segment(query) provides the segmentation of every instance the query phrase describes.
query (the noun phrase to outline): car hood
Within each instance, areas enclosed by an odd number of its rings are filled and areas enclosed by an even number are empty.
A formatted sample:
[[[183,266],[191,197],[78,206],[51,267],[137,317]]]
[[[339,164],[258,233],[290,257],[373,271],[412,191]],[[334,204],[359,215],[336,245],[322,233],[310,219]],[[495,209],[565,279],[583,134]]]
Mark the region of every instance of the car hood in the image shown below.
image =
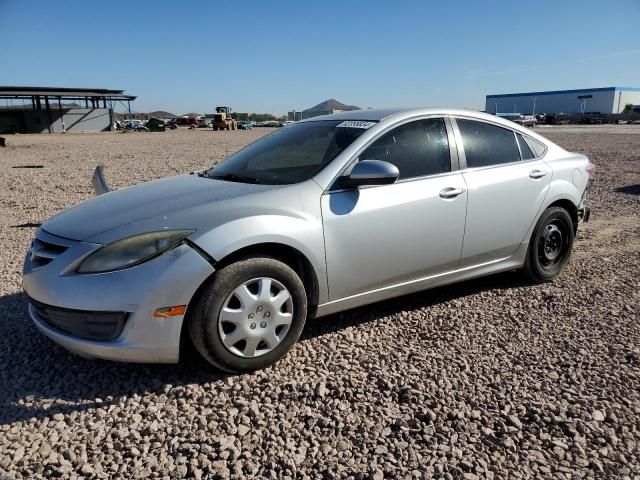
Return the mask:
[[[101,239],[92,238],[119,227],[132,224],[145,224],[147,228],[161,230],[181,223],[180,219],[185,211],[192,211],[196,207],[206,206],[227,200],[277,189],[279,185],[258,185],[217,180],[203,177],[193,174],[188,174],[145,183],[131,187],[106,193],[59,213],[43,224],[42,228],[51,234],[79,241],[95,241],[100,243]],[[185,224],[180,228],[196,228],[200,226],[192,223],[197,219],[185,218]],[[199,208],[203,218],[195,223],[206,222],[207,212]],[[209,218],[215,214],[208,208]]]

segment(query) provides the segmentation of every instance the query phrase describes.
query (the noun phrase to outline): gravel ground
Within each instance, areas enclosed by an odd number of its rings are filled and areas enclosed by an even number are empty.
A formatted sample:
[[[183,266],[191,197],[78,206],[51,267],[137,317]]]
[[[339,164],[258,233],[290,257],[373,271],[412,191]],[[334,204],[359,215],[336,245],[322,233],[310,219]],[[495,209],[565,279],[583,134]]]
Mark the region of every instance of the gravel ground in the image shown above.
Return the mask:
[[[26,314],[26,301],[19,288],[22,257],[38,223],[54,213],[91,196],[89,177],[95,164],[104,163],[108,180],[117,187],[210,165],[267,130],[243,132],[178,131],[161,134],[9,135],[7,148],[0,148],[0,231],[2,246],[0,269],[0,472],[14,478],[214,478],[218,477],[309,478],[640,478],[640,271],[640,129],[544,128],[539,131],[567,148],[588,154],[599,167],[591,195],[594,219],[580,231],[572,261],[563,275],[552,284],[529,286],[513,272],[408,296],[310,322],[299,344],[276,366],[250,375],[224,376],[202,364],[169,366],[120,364],[74,357],[36,332]],[[39,164],[45,168],[13,168]]]

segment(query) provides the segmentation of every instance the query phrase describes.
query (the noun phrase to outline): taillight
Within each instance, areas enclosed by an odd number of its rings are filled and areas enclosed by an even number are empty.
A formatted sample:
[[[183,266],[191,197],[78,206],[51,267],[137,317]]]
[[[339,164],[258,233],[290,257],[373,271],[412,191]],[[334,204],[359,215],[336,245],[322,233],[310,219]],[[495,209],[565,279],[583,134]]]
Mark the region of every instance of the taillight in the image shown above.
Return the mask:
[[[595,176],[596,166],[595,164],[589,163],[585,169],[588,175],[590,180],[593,180]]]

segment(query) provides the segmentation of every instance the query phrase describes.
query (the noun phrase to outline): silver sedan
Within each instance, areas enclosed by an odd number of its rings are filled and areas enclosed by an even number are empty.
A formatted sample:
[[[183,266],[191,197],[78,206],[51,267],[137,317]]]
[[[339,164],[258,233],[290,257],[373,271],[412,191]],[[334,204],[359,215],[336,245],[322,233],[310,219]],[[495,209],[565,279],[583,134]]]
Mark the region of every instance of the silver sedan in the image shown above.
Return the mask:
[[[290,124],[241,150],[216,167],[106,193],[57,215],[40,227],[25,259],[23,276],[31,318],[42,332],[71,351],[91,357],[140,362],[178,362],[182,345],[192,344],[214,367],[233,372],[251,371],[275,363],[296,343],[308,318],[322,316],[412,292],[507,270],[520,269],[534,282],[547,282],[557,277],[568,262],[579,222],[589,218],[585,195],[595,167],[585,156],[567,151],[530,130],[494,116],[465,110],[416,109],[352,111]]]

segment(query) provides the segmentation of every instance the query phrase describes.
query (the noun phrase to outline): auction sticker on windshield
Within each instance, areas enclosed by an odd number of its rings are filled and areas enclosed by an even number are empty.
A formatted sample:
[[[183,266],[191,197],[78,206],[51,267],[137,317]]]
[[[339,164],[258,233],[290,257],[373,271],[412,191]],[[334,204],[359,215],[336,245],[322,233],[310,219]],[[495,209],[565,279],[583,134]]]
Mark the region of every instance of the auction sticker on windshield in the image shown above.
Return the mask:
[[[345,121],[337,125],[336,127],[341,127],[356,128],[367,129],[375,125],[376,123],[377,122],[361,121],[355,121],[351,120],[353,121]]]

